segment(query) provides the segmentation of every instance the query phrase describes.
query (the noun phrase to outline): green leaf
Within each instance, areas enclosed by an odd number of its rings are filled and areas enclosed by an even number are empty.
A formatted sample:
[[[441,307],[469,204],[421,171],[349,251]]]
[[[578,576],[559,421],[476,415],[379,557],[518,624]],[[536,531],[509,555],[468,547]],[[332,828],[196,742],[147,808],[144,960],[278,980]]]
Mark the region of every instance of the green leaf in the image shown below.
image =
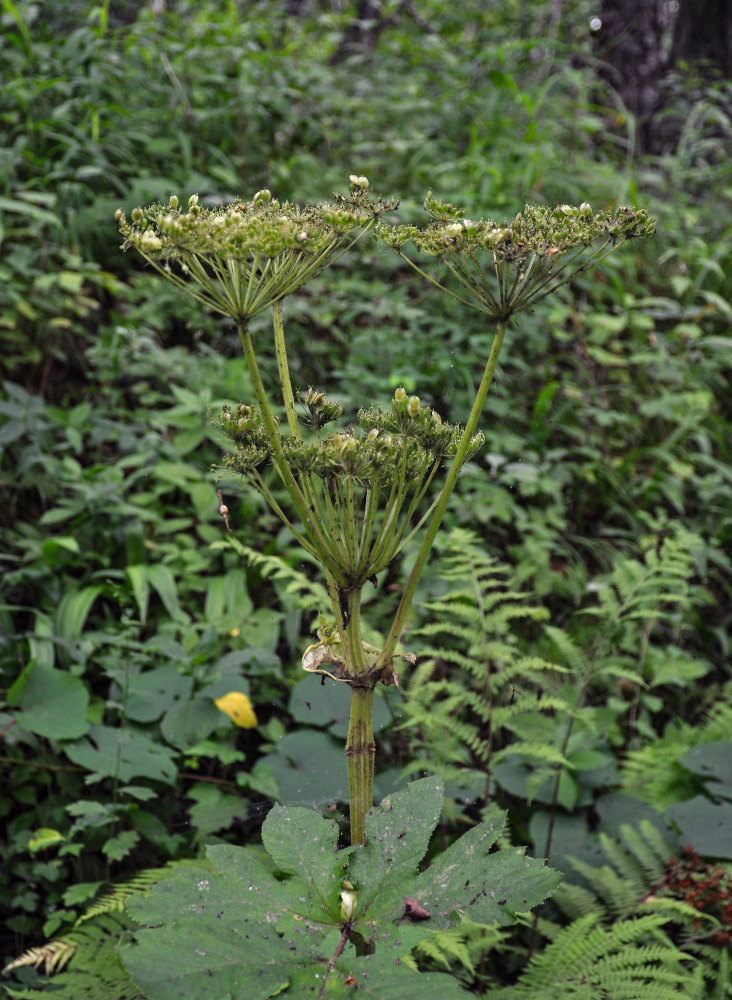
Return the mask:
[[[122,831],[115,837],[108,839],[103,845],[101,849],[102,853],[105,854],[110,861],[119,861],[126,857],[139,841],[141,837],[134,831]]]
[[[146,622],[149,603],[149,593],[150,589],[147,574],[147,566],[144,564],[135,564],[126,566],[125,572],[129,580],[139,610],[140,618],[142,625]]]
[[[299,916],[322,921],[324,912],[337,924],[339,915],[341,885],[344,875],[344,861],[350,851],[335,852],[339,834],[337,823],[324,819],[320,814],[310,809],[275,806],[268,815],[262,828],[262,840],[277,868],[284,875],[299,876],[305,895],[300,898]],[[289,883],[294,893],[296,886]]]
[[[517,850],[491,851],[501,831],[500,825],[481,824],[453,845],[423,873],[417,873],[442,807],[442,787],[439,779],[428,777],[391,796],[366,816],[367,845],[337,851],[338,826],[310,809],[275,807],[263,825],[262,841],[272,860],[268,868],[253,851],[222,844],[208,849],[209,868],[180,870],[143,896],[132,898],[127,906],[132,917],[144,926],[135,932],[136,944],[122,948],[123,964],[150,1000],[266,1000],[277,995],[297,1000],[306,996],[351,998],[356,984],[359,996],[384,1000],[456,1000],[465,995],[453,978],[438,973],[418,974],[405,966],[401,958],[426,935],[460,922],[463,915],[485,922],[509,924],[517,913],[541,902],[562,877]],[[355,905],[350,923],[345,923],[340,911],[344,877],[355,887]],[[415,920],[406,911],[406,897],[415,897],[430,915]]]
[[[730,837],[732,826],[732,803],[722,801],[717,804],[704,796],[699,795],[686,802],[670,806],[666,811],[666,815],[670,817],[680,829],[682,843],[688,844],[703,856],[728,860],[732,860],[732,841]]]
[[[223,845],[207,849],[207,856],[215,870],[183,871],[154,887],[148,896],[129,900],[128,909],[134,920],[154,927],[136,932],[137,946],[122,948],[122,962],[150,1000],[221,1000],[228,995],[237,1000],[266,1000],[288,983],[292,974],[302,965],[322,964],[317,953],[333,954],[341,934],[333,925],[292,925],[291,934],[279,937],[276,923],[288,916],[295,902],[286,884],[277,881],[250,850]]]
[[[32,854],[46,849],[57,844],[65,841],[65,836],[55,829],[47,828],[36,829],[28,843],[28,850]]]
[[[130,680],[125,708],[125,713],[128,718],[137,722],[148,723],[156,720],[171,709],[183,699],[188,699],[193,685],[191,678],[183,675],[175,666],[169,664],[137,675]]]
[[[275,781],[279,802],[312,806],[320,806],[346,800],[348,796],[348,780],[342,746],[337,745],[327,734],[313,731],[301,731],[287,734],[277,741],[275,752],[260,759],[255,766],[254,773],[266,773],[269,781]],[[328,775],[328,781],[323,780],[324,773]]]
[[[33,663],[26,668],[8,691],[8,704],[22,709],[14,715],[19,725],[25,730],[48,738],[61,739],[77,739],[86,733],[89,727],[86,714],[89,698],[88,691],[80,679],[72,675],[42,663]]]
[[[66,594],[60,601],[55,618],[58,634],[67,641],[73,641],[79,638],[93,603],[101,593],[103,588],[97,585],[83,588],[79,591]]]
[[[195,745],[208,736],[221,722],[221,713],[212,700],[207,697],[199,696],[189,700],[178,702],[165,716],[161,725],[162,734],[168,742],[179,749],[185,750]]]
[[[398,921],[404,918],[406,896],[415,899],[431,916],[425,923],[432,930],[449,927],[463,916],[480,923],[501,924],[511,923],[516,913],[527,911],[542,902],[561,880],[560,874],[545,867],[542,862],[525,856],[523,848],[490,853],[502,831],[502,825],[484,823],[472,829],[436,858],[425,872],[417,875],[417,868],[438,818],[442,799],[442,788],[439,779],[429,778],[410,784],[405,793],[397,793],[368,814],[366,821],[367,845],[356,850],[348,865],[349,879],[358,889],[359,915],[371,928],[377,943],[395,942],[404,937]]]
[[[149,584],[157,593],[171,618],[179,622],[184,623],[188,621],[188,617],[180,607],[174,578],[169,568],[160,562],[146,567],[146,577]]]
[[[396,893],[398,909],[404,910],[403,895],[414,895],[410,888],[405,888],[407,879],[414,877],[419,863],[426,853],[430,838],[441,814],[443,785],[439,778],[431,777],[410,783],[405,791],[384,798],[378,806],[369,811],[365,820],[366,847],[359,850],[349,863],[349,879],[359,887],[359,910],[364,912],[371,906],[381,915],[394,906],[392,896]],[[385,892],[385,883],[391,887],[392,892]]]
[[[721,796],[725,798],[732,798],[732,741],[714,741],[691,748],[681,759],[681,763],[692,772],[715,782],[709,790],[712,794]]]
[[[314,676],[305,676],[294,686],[289,702],[289,710],[294,720],[308,725],[328,727],[330,733],[334,736],[347,738],[350,715],[351,693],[347,685],[326,678],[322,686]],[[374,697],[372,731],[378,732],[393,721],[384,697]]]
[[[119,729],[98,725],[90,727],[88,738],[65,747],[65,751],[70,760],[92,772],[86,777],[86,783],[92,783],[105,777],[116,776],[124,783],[135,777],[143,777],[173,784],[177,775],[173,751],[128,727]]]
[[[193,786],[186,796],[196,802],[189,810],[191,824],[196,828],[198,841],[203,840],[207,835],[229,828],[236,819],[244,820],[248,813],[248,802],[240,795],[227,794],[214,785],[202,782]]]

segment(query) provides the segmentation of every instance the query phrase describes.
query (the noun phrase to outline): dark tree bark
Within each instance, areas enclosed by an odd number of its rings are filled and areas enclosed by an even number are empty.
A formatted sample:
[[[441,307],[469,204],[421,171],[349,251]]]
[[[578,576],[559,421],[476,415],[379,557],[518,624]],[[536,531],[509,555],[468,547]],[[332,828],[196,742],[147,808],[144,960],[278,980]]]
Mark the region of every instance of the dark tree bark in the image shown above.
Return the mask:
[[[732,3],[728,0],[680,0],[675,26],[670,58],[671,65],[676,66],[683,62],[688,63],[706,62],[707,66],[715,68],[727,79],[732,78]]]
[[[602,24],[596,34],[596,53],[601,62],[599,77],[619,94],[624,105],[637,120],[636,153],[657,152],[674,141],[681,127],[679,116],[659,114],[666,108],[667,101],[674,101],[674,89],[667,86],[670,71],[691,69],[697,82],[721,77],[732,78],[732,0],[680,0],[674,5],[665,0],[601,0],[599,14]],[[602,101],[612,108],[615,102],[609,92]]]
[[[601,61],[600,77],[619,94],[625,107],[635,116],[638,124],[637,140],[639,151],[645,151],[653,145],[653,118],[661,103],[661,84],[667,68],[667,59],[664,55],[663,41],[668,29],[668,9],[666,0],[647,0],[643,3],[633,0],[602,0],[599,15],[602,24],[596,34],[596,53]],[[608,94],[604,102],[611,106],[616,102]]]

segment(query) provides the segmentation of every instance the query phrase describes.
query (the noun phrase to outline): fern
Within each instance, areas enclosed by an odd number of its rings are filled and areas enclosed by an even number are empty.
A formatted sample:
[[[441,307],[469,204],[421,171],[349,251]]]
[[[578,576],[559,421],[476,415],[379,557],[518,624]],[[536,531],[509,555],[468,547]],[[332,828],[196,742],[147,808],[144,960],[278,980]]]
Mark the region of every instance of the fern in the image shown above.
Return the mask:
[[[598,914],[588,914],[561,931],[546,949],[534,957],[516,985],[490,992],[492,1000],[564,1000],[567,996],[579,1000],[677,1000],[681,996],[691,1000],[704,996],[704,984],[701,963],[692,956],[681,953],[664,931],[665,916],[654,914],[616,923],[607,928],[600,926]]]
[[[693,726],[683,723],[675,723],[660,737],[640,749],[631,751],[626,756],[623,767],[623,784],[628,791],[662,813],[670,805],[691,798],[697,791],[697,781],[679,761],[692,747],[728,738],[732,728],[732,705],[721,701],[712,710],[704,726]]]
[[[566,916],[576,922],[591,920],[614,932],[615,927],[645,917],[651,910],[655,918],[662,921],[665,935],[675,942],[681,963],[696,962],[707,985],[702,995],[721,999],[732,997],[732,982],[729,976],[732,953],[724,940],[715,940],[721,923],[713,915],[667,893],[669,861],[674,851],[661,832],[647,819],[638,828],[623,825],[618,842],[601,833],[600,839],[608,864],[596,867],[572,859],[572,869],[582,877],[582,884],[567,880],[553,893],[552,902]],[[545,936],[556,942],[565,932],[543,919],[539,928]]]
[[[193,864],[200,866],[200,862],[169,862],[166,867],[141,871],[125,882],[114,886],[112,890],[90,905],[67,933],[39,947],[32,948],[4,967],[4,974],[19,968],[32,966],[53,978],[53,996],[59,1000],[144,1000],[140,991],[123,968],[117,954],[117,947],[129,938],[135,926],[125,913],[126,902],[134,895],[148,891],[151,886],[171,876],[178,868]],[[15,1000],[38,1000],[40,993],[48,990],[8,987],[8,995]]]
[[[317,610],[330,606],[328,595],[324,586],[317,580],[292,566],[280,556],[273,554],[263,554],[243,544],[232,535],[211,545],[212,550],[232,549],[241,557],[258,570],[264,578],[271,578],[282,584],[282,595],[291,598],[296,607],[305,610]],[[303,551],[302,558],[309,558]]]
[[[459,924],[449,929],[438,931],[422,939],[402,961],[411,967],[423,971],[439,971],[448,972],[469,988],[479,980],[485,987],[488,977],[487,966],[505,950],[508,932],[497,927],[474,923],[463,919]]]
[[[47,975],[56,973],[53,977],[53,995],[60,1000],[143,1000],[142,994],[123,968],[117,954],[117,946],[128,938],[133,925],[125,915],[106,913],[82,927],[77,926],[66,935],[38,949],[32,949],[6,967],[6,972],[24,965],[43,966]],[[7,988],[8,996],[18,1000],[37,1000],[46,989]],[[60,961],[54,961],[60,955]]]
[[[424,606],[431,619],[412,633],[430,640],[411,679],[405,704],[402,728],[411,730],[430,750],[426,764],[449,781],[456,768],[471,766],[489,778],[492,766],[508,751],[545,763],[558,763],[563,759],[554,747],[539,741],[514,741],[519,721],[535,714],[566,711],[567,703],[552,690],[557,676],[567,672],[565,667],[523,650],[519,631],[539,628],[548,616],[544,609],[527,606],[524,595],[508,586],[508,570],[480,548],[474,534],[460,528],[450,534],[438,574],[449,588],[446,594]],[[419,768],[426,766],[422,757]]]

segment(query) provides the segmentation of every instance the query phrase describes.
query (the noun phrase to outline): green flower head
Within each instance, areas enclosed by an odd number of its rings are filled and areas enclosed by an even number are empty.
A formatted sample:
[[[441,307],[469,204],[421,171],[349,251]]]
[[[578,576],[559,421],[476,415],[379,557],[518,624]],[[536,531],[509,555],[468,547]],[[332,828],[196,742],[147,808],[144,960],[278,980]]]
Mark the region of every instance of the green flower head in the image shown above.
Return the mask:
[[[430,193],[424,204],[433,219],[426,227],[377,225],[376,235],[422,273],[422,269],[407,257],[405,248],[410,243],[421,253],[438,258],[457,281],[461,291],[449,293],[500,322],[505,322],[518,312],[530,307],[629,239],[654,236],[655,224],[645,211],[619,208],[614,212],[594,213],[586,201],[578,207],[563,205],[553,208],[528,206],[509,223],[498,223],[491,219],[470,220],[460,208],[438,201]],[[445,288],[437,280],[424,275],[438,287]]]
[[[333,256],[346,251],[382,213],[393,210],[397,203],[372,196],[367,179],[353,175],[348,196],[335,195],[333,202],[301,206],[275,200],[267,189],[258,192],[249,200],[213,207],[201,207],[197,194],[190,197],[183,210],[174,194],[167,205],[156,204],[132,210],[129,221],[121,209],[115,215],[124,242],[121,249],[135,248],[162,275],[213,310],[243,323],[300,287],[326,266]]]

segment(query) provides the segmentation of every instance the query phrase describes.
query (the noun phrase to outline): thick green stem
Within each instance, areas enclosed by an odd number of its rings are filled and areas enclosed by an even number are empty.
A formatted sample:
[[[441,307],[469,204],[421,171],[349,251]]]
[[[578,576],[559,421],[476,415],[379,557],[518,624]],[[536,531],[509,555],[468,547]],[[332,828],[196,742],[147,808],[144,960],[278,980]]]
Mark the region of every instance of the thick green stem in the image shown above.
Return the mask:
[[[461,469],[466,459],[496,368],[506,329],[506,323],[499,321],[490,352],[473,406],[438,500],[411,573],[401,598],[392,626],[381,654],[376,667],[384,667],[391,659],[404,626],[419,579],[424,568],[458,478]]]
[[[352,687],[350,722],[346,749],[349,783],[350,805],[350,828],[352,844],[365,844],[364,818],[372,805],[375,762],[375,747],[372,724],[374,688]]]

